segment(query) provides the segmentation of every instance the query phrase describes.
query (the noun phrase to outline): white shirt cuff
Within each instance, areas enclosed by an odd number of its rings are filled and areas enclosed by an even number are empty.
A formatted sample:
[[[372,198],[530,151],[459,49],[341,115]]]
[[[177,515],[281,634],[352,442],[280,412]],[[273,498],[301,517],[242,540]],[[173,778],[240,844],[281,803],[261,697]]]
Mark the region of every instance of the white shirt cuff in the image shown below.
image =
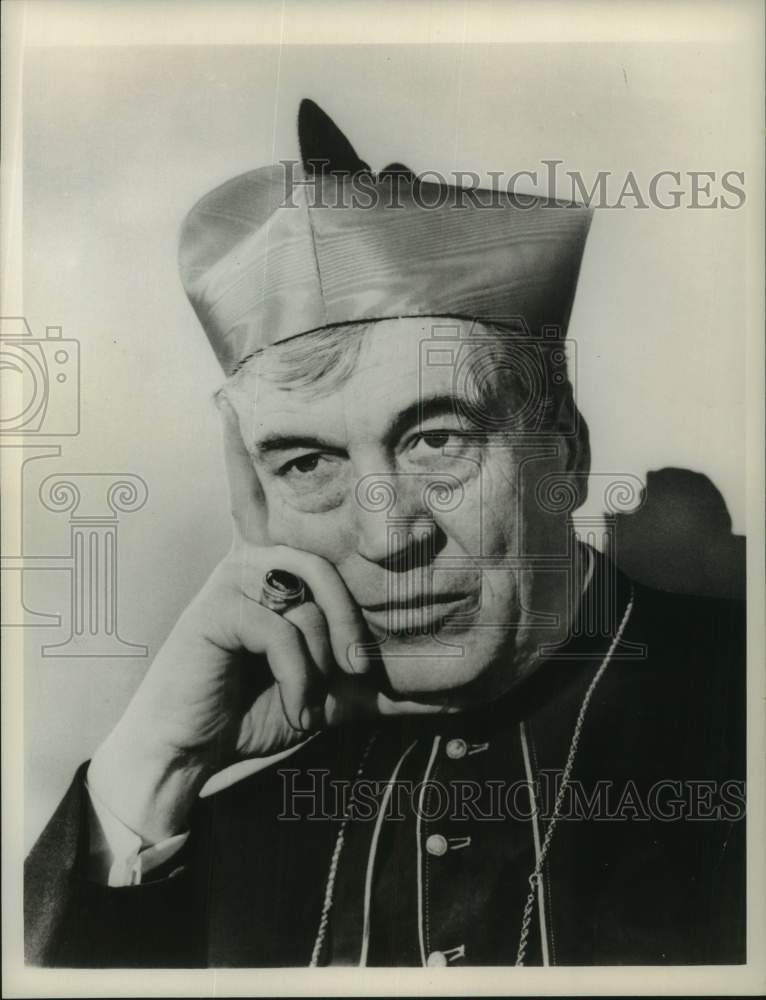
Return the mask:
[[[119,887],[140,885],[144,877],[171,857],[182,848],[189,836],[187,832],[168,837],[156,844],[144,846],[142,838],[116,817],[101,799],[86,779],[86,787],[89,798],[89,822],[90,844],[88,873],[91,880],[112,887]]]

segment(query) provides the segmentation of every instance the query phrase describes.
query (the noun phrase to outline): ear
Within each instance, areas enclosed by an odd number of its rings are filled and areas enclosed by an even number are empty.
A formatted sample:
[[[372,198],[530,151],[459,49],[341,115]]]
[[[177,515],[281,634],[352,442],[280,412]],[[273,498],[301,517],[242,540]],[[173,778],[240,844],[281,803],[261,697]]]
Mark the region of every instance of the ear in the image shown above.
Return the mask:
[[[229,486],[231,510],[234,526],[234,544],[248,544],[263,545],[268,544],[266,502],[262,487],[243,439],[238,415],[232,403],[221,393],[217,401],[222,420],[224,451]]]
[[[588,493],[588,478],[590,470],[591,460],[589,429],[586,421],[576,406],[571,385],[567,385],[566,390],[562,397],[556,418],[556,430],[561,436],[564,445],[563,452],[563,471],[571,476],[572,483],[577,493],[576,510],[586,502]]]

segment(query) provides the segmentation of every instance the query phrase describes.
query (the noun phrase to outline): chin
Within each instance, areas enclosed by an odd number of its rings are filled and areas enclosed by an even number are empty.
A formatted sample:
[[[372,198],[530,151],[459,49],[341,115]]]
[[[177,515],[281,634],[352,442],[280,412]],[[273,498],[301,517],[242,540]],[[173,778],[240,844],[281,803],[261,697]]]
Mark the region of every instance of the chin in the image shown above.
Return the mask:
[[[449,706],[460,704],[464,694],[466,702],[475,700],[477,690],[482,689],[496,671],[501,657],[505,662],[504,674],[510,665],[507,646],[508,634],[506,630],[483,629],[479,632],[471,628],[464,630],[444,630],[434,635],[401,637],[393,635],[380,644],[379,651],[384,675],[384,693],[393,699],[404,698]]]

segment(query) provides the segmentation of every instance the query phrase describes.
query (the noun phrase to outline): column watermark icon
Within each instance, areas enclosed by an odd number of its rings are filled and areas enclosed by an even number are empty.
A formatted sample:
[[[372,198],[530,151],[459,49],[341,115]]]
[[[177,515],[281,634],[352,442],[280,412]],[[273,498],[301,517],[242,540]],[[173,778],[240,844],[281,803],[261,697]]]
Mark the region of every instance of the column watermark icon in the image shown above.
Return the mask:
[[[119,561],[118,539],[120,515],[140,511],[148,500],[148,486],[138,474],[93,472],[57,473],[45,477],[35,496],[27,489],[28,467],[32,462],[62,458],[62,444],[57,441],[81,434],[80,381],[80,346],[76,338],[64,337],[61,326],[47,326],[44,337],[35,337],[25,317],[0,317],[0,372],[3,381],[0,439],[6,504],[3,522],[3,553],[0,563],[3,581],[3,627],[56,629],[66,625],[70,633],[61,641],[41,644],[40,651],[45,657],[146,657],[148,646],[123,640],[118,629]],[[35,503],[51,513],[69,513],[70,545],[66,554],[31,554],[25,542],[25,519]],[[68,573],[70,614],[31,609],[24,589],[30,573]]]

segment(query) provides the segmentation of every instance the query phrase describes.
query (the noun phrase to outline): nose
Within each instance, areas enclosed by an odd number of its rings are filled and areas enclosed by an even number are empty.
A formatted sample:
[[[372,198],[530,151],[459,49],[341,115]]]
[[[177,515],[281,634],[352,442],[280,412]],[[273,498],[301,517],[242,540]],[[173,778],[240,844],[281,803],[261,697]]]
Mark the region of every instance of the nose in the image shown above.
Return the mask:
[[[368,475],[359,480],[355,497],[354,512],[358,552],[365,559],[394,572],[402,572],[430,563],[444,544],[445,536],[422,499],[423,481],[415,482],[415,477],[394,473]]]

